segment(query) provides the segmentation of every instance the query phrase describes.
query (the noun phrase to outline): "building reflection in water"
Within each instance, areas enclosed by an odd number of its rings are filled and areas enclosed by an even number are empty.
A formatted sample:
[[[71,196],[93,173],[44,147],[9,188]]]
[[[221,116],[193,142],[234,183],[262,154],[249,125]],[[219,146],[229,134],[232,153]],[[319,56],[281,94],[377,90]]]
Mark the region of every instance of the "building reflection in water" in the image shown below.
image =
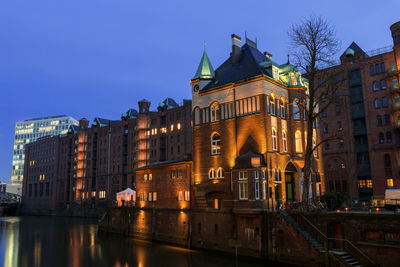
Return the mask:
[[[103,234],[98,235],[96,221],[66,218],[32,217],[23,217],[19,218],[0,218],[0,263],[7,267],[56,266],[78,267],[82,266],[109,267],[120,267],[137,266],[141,267],[154,266],[172,266],[176,267],[201,266],[236,266],[264,266],[256,262],[236,262],[234,257],[229,257],[211,253],[194,251],[125,238]]]

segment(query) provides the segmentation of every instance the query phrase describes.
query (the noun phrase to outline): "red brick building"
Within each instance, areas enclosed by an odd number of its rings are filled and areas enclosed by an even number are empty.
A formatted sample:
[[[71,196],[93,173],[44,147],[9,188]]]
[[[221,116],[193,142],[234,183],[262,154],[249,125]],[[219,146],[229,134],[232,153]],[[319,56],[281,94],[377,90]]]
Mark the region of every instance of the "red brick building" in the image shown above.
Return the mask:
[[[323,90],[328,91],[333,88],[340,103],[331,105],[322,116],[320,124],[321,138],[324,139],[331,136],[338,136],[336,140],[325,143],[323,147],[323,157],[326,182],[326,191],[341,193],[357,202],[384,198],[385,188],[400,188],[399,171],[399,154],[400,134],[398,125],[400,125],[400,92],[398,83],[400,62],[400,25],[398,21],[390,27],[393,39],[393,47],[387,49],[365,52],[353,42],[340,58],[340,64],[321,71],[317,82]]]
[[[290,63],[279,65],[273,61],[269,53],[261,53],[257,48],[257,44],[246,38],[246,44],[241,46],[241,37],[232,34],[232,54],[215,72],[205,52],[202,58],[196,74],[192,80],[193,138],[193,172],[194,178],[193,193],[194,208],[202,210],[259,209],[270,208],[287,201],[301,201],[304,180],[302,171],[304,159],[306,128],[305,116],[298,103],[304,100],[304,96],[307,92],[308,83]],[[320,162],[320,154],[318,150],[314,154],[311,192],[314,197],[322,194],[324,188]],[[314,128],[315,143],[317,143],[318,133]]]

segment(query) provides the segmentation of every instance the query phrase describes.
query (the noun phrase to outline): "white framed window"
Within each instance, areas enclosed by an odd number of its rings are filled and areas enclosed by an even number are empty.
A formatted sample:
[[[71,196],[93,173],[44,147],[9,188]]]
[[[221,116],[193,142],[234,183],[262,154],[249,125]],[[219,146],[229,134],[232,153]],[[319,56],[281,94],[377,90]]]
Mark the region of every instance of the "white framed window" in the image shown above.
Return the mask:
[[[301,133],[299,130],[295,132],[295,144],[296,152],[298,153],[302,153],[302,140]]]
[[[219,179],[224,178],[224,172],[222,168],[220,166],[217,171],[217,178]]]
[[[184,197],[185,201],[190,201],[190,191],[185,191],[185,193]]]
[[[272,144],[273,150],[278,150],[277,137],[276,129],[273,126],[272,129]]]
[[[218,103],[214,103],[211,107],[211,122],[219,121],[220,119],[220,115],[219,110],[220,112],[220,108]]]
[[[259,183],[257,180],[254,184],[255,196],[255,200],[259,200]]]
[[[248,179],[248,175],[247,171],[239,171],[239,180],[247,180]]]
[[[217,133],[216,133],[212,135],[211,140],[211,153],[212,155],[216,155],[220,154],[220,148],[221,150],[220,143],[221,142],[220,135]]]
[[[183,191],[179,191],[178,194],[178,201],[183,201]]]
[[[254,170],[253,173],[255,181],[256,180],[260,179],[259,178],[259,174],[258,170]]]
[[[239,198],[240,200],[244,200],[248,199],[248,183],[246,182],[239,182],[238,187],[239,185]]]
[[[286,152],[287,152],[287,135],[285,130],[282,130],[282,137],[283,151]]]
[[[270,114],[272,115],[276,115],[276,112],[275,99],[273,96],[270,96]]]
[[[213,169],[212,167],[209,171],[209,179],[215,179],[216,175],[214,167]]]
[[[293,119],[296,120],[300,120],[300,112],[298,104],[298,101],[296,100],[294,101],[293,102]]]

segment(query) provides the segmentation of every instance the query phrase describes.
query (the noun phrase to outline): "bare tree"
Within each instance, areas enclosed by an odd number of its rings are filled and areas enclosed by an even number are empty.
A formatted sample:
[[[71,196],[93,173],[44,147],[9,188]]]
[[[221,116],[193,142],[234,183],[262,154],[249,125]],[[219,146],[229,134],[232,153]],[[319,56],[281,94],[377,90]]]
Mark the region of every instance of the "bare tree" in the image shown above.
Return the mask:
[[[309,184],[312,172],[311,168],[313,159],[313,152],[323,143],[338,138],[335,136],[331,136],[323,140],[319,140],[317,144],[313,144],[314,127],[321,116],[332,103],[338,103],[339,99],[337,91],[341,78],[330,81],[327,85],[327,79],[316,82],[318,76],[318,72],[325,67],[333,64],[333,58],[337,53],[340,47],[340,43],[336,36],[335,30],[333,26],[321,17],[315,16],[308,16],[298,23],[292,25],[288,32],[288,36],[290,40],[290,54],[295,61],[294,63],[309,81],[308,93],[304,95],[304,100],[300,101],[299,106],[304,112],[307,123],[306,147],[304,157],[304,172],[303,199],[309,199]]]

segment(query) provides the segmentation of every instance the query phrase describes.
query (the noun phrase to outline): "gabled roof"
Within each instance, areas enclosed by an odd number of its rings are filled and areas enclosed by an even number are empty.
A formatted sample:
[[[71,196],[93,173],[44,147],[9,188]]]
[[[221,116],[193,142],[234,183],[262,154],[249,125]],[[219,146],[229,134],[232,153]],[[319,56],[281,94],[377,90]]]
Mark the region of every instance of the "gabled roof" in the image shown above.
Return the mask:
[[[158,105],[160,107],[167,107],[167,109],[170,109],[179,107],[179,106],[176,102],[176,101],[171,98],[167,97],[169,98],[167,98]]]
[[[214,77],[215,75],[214,70],[208,57],[205,50],[204,51],[201,60],[195,75],[193,79],[199,78],[206,79],[210,79]]]
[[[354,52],[354,54],[361,53],[366,53],[353,41],[351,44],[345,51],[341,56],[341,57],[346,55],[346,51],[349,49],[353,50]]]
[[[267,57],[256,48],[246,43],[246,44],[241,47],[241,52],[238,58],[234,64],[232,64],[232,55],[215,71],[215,76],[201,91],[205,91],[214,87],[223,85],[237,81],[243,80],[249,78],[260,75],[266,75],[272,77],[271,70],[272,66],[278,67],[278,65],[269,58]]]
[[[96,117],[95,118],[93,124],[96,125],[100,126],[98,127],[103,127],[120,122],[119,120],[112,120]]]
[[[137,110],[136,110],[132,108],[130,109],[126,112],[121,115],[121,117],[128,117],[130,119],[137,118],[138,113]]]

